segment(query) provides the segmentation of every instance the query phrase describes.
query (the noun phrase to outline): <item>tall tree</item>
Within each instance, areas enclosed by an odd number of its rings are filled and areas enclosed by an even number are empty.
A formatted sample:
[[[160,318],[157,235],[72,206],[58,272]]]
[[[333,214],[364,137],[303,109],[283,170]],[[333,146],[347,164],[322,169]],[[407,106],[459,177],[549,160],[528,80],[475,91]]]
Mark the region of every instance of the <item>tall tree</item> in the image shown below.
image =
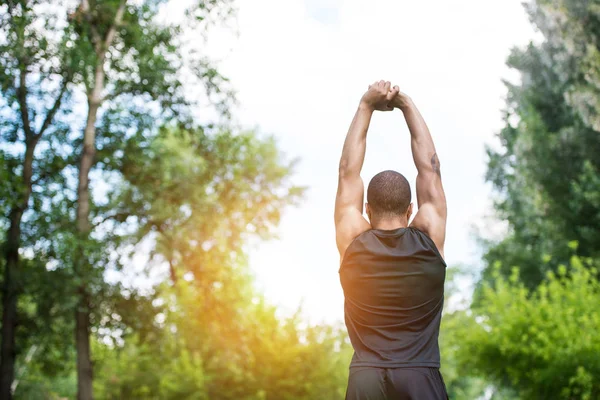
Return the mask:
[[[35,153],[43,136],[61,129],[54,121],[69,91],[69,84],[73,81],[74,75],[71,50],[66,46],[66,34],[71,29],[68,25],[56,32],[57,39],[48,40],[48,26],[53,24],[56,16],[42,8],[40,1],[12,0],[0,6],[0,29],[4,36],[3,41],[0,45],[0,83],[3,104],[3,120],[0,133],[3,140],[2,157],[7,167],[9,185],[1,201],[7,212],[8,226],[4,244],[4,276],[2,292],[3,299],[1,360],[0,365],[0,399],[10,399],[15,367],[15,330],[17,323],[17,305],[23,282],[20,265],[20,250],[22,246],[22,226],[23,218],[29,207],[36,172]]]
[[[92,399],[92,365],[90,353],[90,295],[85,278],[91,275],[90,268],[95,267],[85,253],[85,244],[90,238],[90,174],[95,160],[96,146],[96,124],[99,112],[104,102],[122,97],[129,97],[132,102],[135,97],[150,99],[166,109],[185,102],[181,90],[182,70],[191,65],[204,67],[194,71],[198,77],[206,79],[208,66],[202,63],[203,58],[197,59],[183,57],[178,46],[180,28],[157,22],[157,17],[162,1],[147,1],[140,4],[129,3],[125,0],[110,0],[102,1],[82,0],[80,6],[70,17],[80,22],[80,46],[84,49],[87,45],[91,50],[86,68],[82,71],[88,103],[88,107],[81,151],[77,195],[77,211],[76,224],[80,239],[79,256],[74,266],[76,275],[81,282],[79,289],[80,301],[76,313],[75,337],[77,350],[78,399]],[[216,9],[229,6],[227,1],[200,0],[194,4],[193,11],[197,20],[202,20]],[[213,80],[220,77],[211,70]],[[187,60],[187,64],[180,61]]]
[[[159,14],[167,2],[150,0],[127,5],[126,1],[97,0],[83,1],[72,9],[73,2],[54,2],[35,0],[23,0],[4,3],[0,15],[3,31],[1,70],[2,75],[3,115],[12,116],[13,109],[21,109],[20,117],[3,124],[3,164],[23,177],[23,181],[10,186],[13,202],[2,200],[2,209],[9,209],[7,233],[4,289],[2,380],[2,393],[10,398],[10,387],[14,374],[14,323],[20,282],[16,278],[21,234],[18,222],[24,217],[34,183],[47,183],[47,177],[58,175],[65,193],[69,193],[72,182],[71,171],[59,172],[73,161],[66,157],[54,157],[46,150],[57,150],[51,142],[42,147],[46,169],[33,179],[34,154],[43,132],[58,131],[71,142],[59,144],[59,153],[66,148],[80,150],[76,216],[70,214],[71,197],[61,193],[62,203],[41,200],[40,208],[57,207],[64,220],[71,220],[75,228],[72,232],[64,231],[57,240],[67,240],[62,246],[43,244],[54,248],[51,255],[62,266],[65,261],[75,270],[79,301],[75,314],[80,382],[80,398],[91,398],[91,362],[89,352],[90,292],[89,279],[102,280],[103,263],[97,253],[104,251],[91,219],[93,187],[89,183],[90,172],[94,170],[97,140],[96,128],[98,117],[111,112],[122,112],[114,107],[102,107],[118,101],[145,105],[132,114],[140,118],[151,114],[158,120],[173,116],[183,120],[190,114],[184,111],[189,105],[182,90],[182,82],[203,84],[212,99],[223,113],[229,93],[224,84],[225,80],[199,51],[184,54],[185,38],[181,27],[159,22]],[[69,91],[84,92],[88,101],[83,140],[73,140],[65,126],[56,124],[54,118]],[[181,25],[191,29],[200,28],[228,16],[233,8],[228,0],[197,0],[189,7]],[[19,146],[13,146],[21,133],[23,146],[23,162],[14,157]],[[75,248],[75,254],[67,254],[66,248]],[[47,185],[44,190],[56,192],[53,186]],[[77,127],[77,118],[68,121]],[[31,84],[37,85],[34,91],[28,89]],[[48,243],[50,237],[46,236],[41,239]]]
[[[488,270],[483,277],[490,280],[493,266],[499,264],[505,276],[509,275],[513,265],[521,268],[521,277],[530,289],[540,283],[548,270],[556,270],[559,264],[567,262],[571,255],[600,256],[600,248],[596,245],[600,240],[600,159],[596,156],[600,150],[598,115],[600,76],[599,45],[600,20],[597,6],[590,2],[570,0],[541,0],[531,2],[527,7],[531,20],[545,37],[541,43],[531,43],[527,48],[514,50],[508,61],[509,65],[521,73],[521,83],[507,84],[508,90],[506,113],[506,126],[499,134],[501,150],[488,150],[489,157],[487,178],[495,187],[500,195],[496,205],[499,216],[508,222],[508,235],[499,243],[492,243],[486,255]]]
[[[77,211],[76,224],[81,240],[85,240],[90,232],[90,223],[89,219],[90,207],[89,174],[93,163],[96,149],[95,140],[97,115],[104,96],[106,72],[105,67],[108,51],[113,45],[117,31],[121,27],[126,9],[126,0],[120,0],[115,10],[110,8],[104,9],[100,3],[93,13],[88,0],[82,0],[81,5],[78,11],[87,23],[82,26],[87,30],[85,39],[89,39],[94,50],[91,76],[86,76],[86,91],[88,103],[88,109],[85,128],[83,135],[83,145],[79,170],[77,197]],[[78,399],[92,399],[92,365],[90,347],[89,295],[83,279],[79,289],[80,301],[75,312],[75,332],[77,355]],[[76,275],[87,276],[85,269],[89,267],[86,262],[82,247],[78,250],[79,256],[74,268]]]

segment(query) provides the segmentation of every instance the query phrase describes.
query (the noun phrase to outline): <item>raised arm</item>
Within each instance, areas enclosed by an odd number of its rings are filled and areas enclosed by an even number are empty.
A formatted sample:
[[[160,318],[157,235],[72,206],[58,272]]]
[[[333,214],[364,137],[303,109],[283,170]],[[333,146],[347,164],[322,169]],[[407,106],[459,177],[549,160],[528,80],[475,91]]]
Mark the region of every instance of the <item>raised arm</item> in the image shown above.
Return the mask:
[[[388,111],[394,109],[387,104],[396,96],[397,91],[390,91],[390,82],[379,81],[373,84],[363,96],[351,124],[345,140],[339,166],[339,174],[334,216],[336,231],[336,242],[341,258],[352,240],[365,231],[371,229],[370,225],[363,216],[364,185],[360,174],[364,160],[366,149],[366,138],[372,114],[374,110]]]
[[[406,94],[399,92],[392,104],[403,112],[406,121],[411,135],[411,147],[414,161],[418,172],[416,184],[418,211],[411,225],[429,235],[443,256],[447,213],[446,199],[442,184],[440,168],[440,164],[430,132],[421,114],[413,102]]]

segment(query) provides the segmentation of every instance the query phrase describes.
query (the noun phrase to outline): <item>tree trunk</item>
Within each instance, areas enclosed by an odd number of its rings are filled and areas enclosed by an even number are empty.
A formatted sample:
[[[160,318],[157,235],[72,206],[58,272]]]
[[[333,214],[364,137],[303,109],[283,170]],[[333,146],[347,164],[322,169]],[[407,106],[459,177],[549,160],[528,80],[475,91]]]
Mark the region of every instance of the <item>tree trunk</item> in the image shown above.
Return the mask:
[[[18,271],[19,259],[18,251],[20,243],[20,222],[22,213],[16,211],[11,217],[11,225],[9,231],[9,235],[6,246],[6,261],[4,278],[3,297],[2,336],[0,374],[0,400],[10,400],[12,396],[11,386],[14,378],[15,350],[15,336],[17,305],[18,296],[16,275]]]
[[[19,251],[21,244],[21,222],[24,211],[27,207],[32,189],[33,154],[37,143],[37,138],[30,138],[26,143],[26,148],[23,166],[23,190],[21,197],[11,211],[10,216],[10,225],[6,240],[5,255],[5,268],[3,292],[2,339],[0,354],[0,400],[12,400],[12,383],[14,378],[15,352],[15,334],[18,296],[20,291],[20,284],[18,276],[19,270]]]
[[[101,67],[97,71],[95,88],[88,101],[89,106],[86,126],[84,132],[83,150],[79,172],[77,210],[77,226],[81,240],[87,240],[90,229],[89,215],[90,211],[89,174],[94,161],[95,151],[95,125],[100,102],[101,85],[103,84],[103,71]],[[86,284],[82,283],[79,289],[80,298],[75,314],[76,323],[75,328],[76,349],[77,353],[78,400],[93,400],[92,383],[93,374],[89,336],[90,328],[90,311]],[[82,277],[85,283],[86,272],[89,267],[83,253],[78,262],[76,273]],[[98,76],[100,72],[102,76]]]
[[[103,99],[105,75],[104,65],[107,53],[115,37],[117,29],[122,23],[127,0],[120,0],[113,22],[103,40],[92,22],[89,0],[81,0],[81,7],[90,22],[91,33],[97,56],[93,88],[88,94],[88,112],[86,126],[84,130],[83,149],[79,171],[77,207],[77,228],[80,234],[80,240],[88,240],[91,227],[89,219],[90,209],[89,173],[93,165],[96,151],[95,142],[97,114]],[[86,272],[90,267],[85,257],[81,257],[75,272],[83,278],[79,291],[80,298],[76,314],[76,322],[75,333],[77,354],[78,400],[93,400],[92,383],[93,371],[92,366],[89,335],[90,329],[90,309],[88,289],[86,283]]]
[[[91,359],[89,331],[89,307],[86,294],[82,294],[75,314],[76,322],[76,340],[77,362],[78,384],[78,390],[77,399],[93,399],[92,385],[93,379],[93,373]]]

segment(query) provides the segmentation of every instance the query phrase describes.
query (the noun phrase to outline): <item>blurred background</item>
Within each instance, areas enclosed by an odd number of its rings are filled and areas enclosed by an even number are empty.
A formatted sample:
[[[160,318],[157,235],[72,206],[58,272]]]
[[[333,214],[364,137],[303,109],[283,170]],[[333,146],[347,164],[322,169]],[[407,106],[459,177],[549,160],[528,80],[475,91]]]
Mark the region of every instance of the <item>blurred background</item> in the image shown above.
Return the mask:
[[[441,331],[442,371],[451,399],[600,399],[600,174],[600,2],[575,0],[408,1],[308,0],[0,0],[0,220],[2,319],[0,359],[0,399],[233,399],[264,400],[344,399],[351,351],[343,322],[343,303],[333,221],[338,164],[345,135],[362,94],[375,80],[390,80],[413,98],[429,125],[440,159],[449,212],[445,252],[448,265],[445,308]],[[370,127],[363,181],[384,169],[398,169],[414,184],[416,173],[401,112],[375,113]]]

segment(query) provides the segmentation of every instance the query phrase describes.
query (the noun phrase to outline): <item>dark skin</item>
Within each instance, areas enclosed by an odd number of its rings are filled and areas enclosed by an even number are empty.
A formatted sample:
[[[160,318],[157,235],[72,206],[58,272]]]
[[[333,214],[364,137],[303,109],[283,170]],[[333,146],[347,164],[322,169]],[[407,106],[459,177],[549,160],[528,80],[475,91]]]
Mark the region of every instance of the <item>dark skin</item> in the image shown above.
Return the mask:
[[[447,213],[446,200],[441,179],[440,164],[430,132],[421,114],[410,98],[396,86],[392,88],[390,82],[380,81],[372,84],[362,98],[346,137],[339,167],[339,176],[334,215],[336,230],[336,242],[341,258],[352,241],[363,232],[372,229],[382,229],[389,230],[409,226],[409,221],[412,214],[412,203],[405,212],[393,216],[379,217],[372,215],[368,202],[366,208],[369,222],[363,216],[364,185],[360,175],[366,151],[366,138],[373,111],[389,111],[398,109],[402,111],[411,135],[411,148],[414,162],[418,172],[416,184],[418,211],[410,226],[427,234],[433,240],[443,258]]]

